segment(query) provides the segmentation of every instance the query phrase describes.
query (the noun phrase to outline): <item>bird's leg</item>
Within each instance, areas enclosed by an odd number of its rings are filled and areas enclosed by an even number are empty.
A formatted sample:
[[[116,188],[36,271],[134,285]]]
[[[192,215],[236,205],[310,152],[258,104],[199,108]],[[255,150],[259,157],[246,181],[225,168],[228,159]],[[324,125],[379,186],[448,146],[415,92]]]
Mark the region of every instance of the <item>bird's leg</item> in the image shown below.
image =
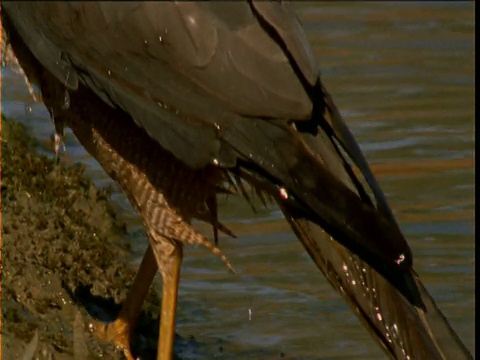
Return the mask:
[[[159,239],[151,238],[151,245],[163,280],[162,289],[162,301],[160,319],[160,329],[157,356],[157,360],[171,360],[173,353],[175,333],[175,322],[180,271],[181,264],[183,257],[183,244],[161,237]]]
[[[110,323],[106,324],[102,322],[95,321],[92,323],[94,333],[104,341],[109,342],[113,342],[117,347],[122,349],[125,355],[128,360],[134,360],[130,348],[130,336],[140,313],[142,305],[155,275],[157,270],[157,265],[154,254],[150,245],[149,245],[145,253],[134,281],[129,291],[126,299],[116,320]]]

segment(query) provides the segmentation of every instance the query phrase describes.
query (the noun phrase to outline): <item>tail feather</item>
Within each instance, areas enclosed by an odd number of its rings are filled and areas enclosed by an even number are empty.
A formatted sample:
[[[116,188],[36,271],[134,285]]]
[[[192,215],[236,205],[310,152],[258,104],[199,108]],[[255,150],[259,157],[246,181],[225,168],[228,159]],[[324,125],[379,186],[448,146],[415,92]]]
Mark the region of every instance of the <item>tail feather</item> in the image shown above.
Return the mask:
[[[412,275],[420,292],[425,310],[411,304],[391,283],[365,262],[322,230],[318,225],[310,221],[293,217],[288,208],[282,208],[283,212],[298,237],[318,267],[336,290],[340,293],[362,322],[365,327],[390,357],[397,359],[473,359],[470,354],[442,314],[416,274],[412,270]]]
[[[225,141],[244,158],[231,173],[271,196],[276,200],[293,229],[313,260],[332,285],[345,299],[368,330],[390,357],[397,359],[471,359],[472,357],[438,308],[414,271],[409,247],[394,218],[382,192],[375,180],[361,151],[343,121],[332,100],[323,87],[318,83],[319,92],[311,120],[293,121],[287,126],[279,122],[250,119],[249,123],[236,123],[226,135]],[[401,266],[395,266],[392,258],[399,253],[405,254],[408,261]],[[352,171],[352,166],[358,167],[360,175]]]

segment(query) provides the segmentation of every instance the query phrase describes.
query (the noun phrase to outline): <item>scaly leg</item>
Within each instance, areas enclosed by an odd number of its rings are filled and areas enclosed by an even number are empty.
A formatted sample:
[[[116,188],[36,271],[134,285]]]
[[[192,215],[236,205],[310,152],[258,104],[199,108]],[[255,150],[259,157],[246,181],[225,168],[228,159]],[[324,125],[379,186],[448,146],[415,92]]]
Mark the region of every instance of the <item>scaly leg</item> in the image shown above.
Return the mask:
[[[123,349],[125,356],[128,360],[134,360],[130,348],[130,334],[135,325],[141,310],[144,301],[157,270],[154,254],[150,245],[149,245],[145,253],[134,281],[129,291],[126,299],[122,306],[120,313],[116,320],[107,324],[94,320],[92,324],[94,333],[102,340],[106,342],[113,342],[119,348]]]
[[[158,343],[157,360],[171,360],[173,353],[175,333],[175,323],[178,289],[181,264],[183,257],[183,245],[180,243],[173,243],[166,239],[159,239],[156,241],[151,238],[153,251],[160,271],[162,276],[163,283],[162,290],[162,299],[159,340]]]

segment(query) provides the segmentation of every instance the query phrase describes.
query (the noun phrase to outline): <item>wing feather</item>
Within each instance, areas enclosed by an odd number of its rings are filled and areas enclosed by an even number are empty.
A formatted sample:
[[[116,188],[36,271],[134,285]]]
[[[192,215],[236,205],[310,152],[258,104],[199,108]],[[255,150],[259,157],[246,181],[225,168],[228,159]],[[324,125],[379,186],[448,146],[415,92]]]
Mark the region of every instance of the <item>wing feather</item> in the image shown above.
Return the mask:
[[[219,128],[226,128],[241,116],[292,119],[305,119],[311,113],[312,103],[280,46],[265,34],[247,2],[231,2],[220,7],[214,4],[174,2],[123,2],[119,3],[99,2],[50,2],[38,4],[17,2],[4,4],[9,13],[19,13],[23,16],[12,16],[20,33],[41,63],[63,82],[68,78],[67,86],[74,91],[79,77],[107,102],[123,109],[158,142],[192,167],[201,167],[222,156],[225,164],[234,164],[234,159],[218,147]],[[237,21],[229,23],[234,14]]]

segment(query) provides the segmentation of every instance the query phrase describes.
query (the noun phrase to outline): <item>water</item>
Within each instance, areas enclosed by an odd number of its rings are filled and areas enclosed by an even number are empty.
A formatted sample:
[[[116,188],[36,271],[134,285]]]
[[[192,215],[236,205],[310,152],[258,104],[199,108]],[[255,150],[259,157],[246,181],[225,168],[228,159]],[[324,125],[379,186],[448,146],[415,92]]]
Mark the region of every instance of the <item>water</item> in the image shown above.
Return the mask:
[[[473,3],[351,3],[315,3],[296,5],[318,60],[324,81],[364,151],[414,251],[416,269],[453,326],[470,350],[474,350],[474,51],[474,28]],[[238,239],[220,238],[220,245],[235,267],[238,275],[230,275],[221,261],[202,248],[187,248],[182,273],[177,330],[183,336],[193,335],[209,348],[223,347],[222,359],[254,358],[273,359],[283,357],[293,359],[334,358],[383,359],[382,353],[338,295],[331,289],[292,234],[276,208],[259,209],[255,216],[243,200],[231,197],[221,202],[221,220],[231,227]],[[27,125],[40,140],[41,150],[53,156],[47,145],[53,132],[53,126],[43,105],[32,102],[23,80],[7,69],[4,73],[3,112]],[[115,204],[128,224],[129,236],[134,246],[134,262],[138,262],[147,240],[135,214],[122,194],[114,192]],[[90,174],[100,186],[108,185],[110,181],[92,158],[83,151],[71,134],[67,132],[65,161],[88,163]],[[198,228],[210,235],[212,230],[199,223]]]

